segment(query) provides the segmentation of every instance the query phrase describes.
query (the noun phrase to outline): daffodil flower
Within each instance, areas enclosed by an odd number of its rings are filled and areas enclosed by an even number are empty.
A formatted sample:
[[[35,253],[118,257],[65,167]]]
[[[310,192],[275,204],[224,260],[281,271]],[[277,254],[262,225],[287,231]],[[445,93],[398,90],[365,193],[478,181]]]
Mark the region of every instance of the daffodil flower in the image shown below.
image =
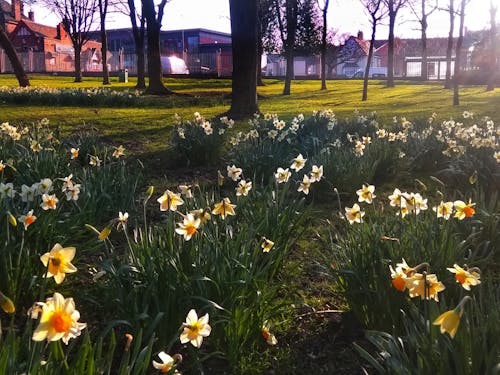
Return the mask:
[[[65,278],[66,273],[73,273],[77,271],[76,267],[71,263],[75,255],[76,251],[76,247],[71,247],[63,248],[60,244],[56,243],[51,250],[51,251],[44,254],[39,258],[43,264],[47,269],[47,271],[43,277],[54,277],[55,282],[58,284],[62,283]]]
[[[442,218],[446,220],[448,220],[450,217],[452,213],[453,209],[453,202],[445,202],[441,201],[439,205],[434,207],[433,206],[433,211],[437,213],[436,214],[437,218]]]
[[[198,319],[198,315],[194,309],[191,309],[186,317],[186,321],[183,325],[184,329],[180,336],[180,341],[182,344],[190,342],[194,347],[199,348],[203,341],[204,337],[209,336],[211,332],[211,328],[209,324],[209,317],[208,313],[202,317]]]
[[[362,219],[365,214],[365,212],[360,210],[360,206],[356,203],[355,203],[352,208],[346,207],[345,208],[345,215],[350,224],[357,223],[361,223]]]
[[[180,196],[176,194],[169,190],[166,190],[164,194],[159,198],[157,200],[158,203],[160,203],[160,211],[176,211],[178,206],[184,204],[184,202]]]
[[[158,370],[162,373],[168,373],[172,370],[173,370],[175,366],[175,359],[163,351],[157,354],[161,362],[158,362],[154,360],[152,362],[153,367],[157,370]],[[174,375],[180,375],[180,373],[176,370],[171,374]]]
[[[234,216],[235,214],[234,208],[237,206],[233,204],[232,205],[228,197],[221,199],[221,202],[215,204],[215,206],[213,210],[212,209],[212,214],[216,215],[220,215],[223,220],[229,215]]]
[[[263,325],[261,329],[261,333],[264,339],[266,340],[267,344],[272,345],[272,346],[277,345],[278,342],[275,336],[275,335],[270,332],[270,327],[268,322],[266,320]]]
[[[42,201],[41,205],[40,205],[43,210],[48,210],[50,209],[55,210],[57,206],[58,201],[59,201],[57,197],[54,195],[43,194],[42,197]]]
[[[23,215],[19,217],[19,221],[24,224],[24,229],[27,230],[27,228],[38,218],[32,213],[35,211],[31,210],[25,215]]]
[[[420,296],[421,299],[434,299],[437,303],[439,300],[438,293],[444,290],[445,286],[440,282],[438,280],[435,274],[426,274],[415,273],[412,277],[410,286],[409,287],[409,296],[412,298]]]
[[[298,192],[302,192],[306,195],[310,194],[309,193],[309,190],[311,185],[311,181],[307,175],[304,175],[299,187],[297,190]]]
[[[356,192],[358,196],[358,202],[365,202],[369,204],[371,204],[376,196],[374,193],[375,189],[375,185],[368,185],[368,186],[363,184],[361,189],[357,190]]]
[[[32,340],[37,341],[42,341],[46,339],[48,341],[57,341],[61,339],[67,345],[69,340],[80,335],[81,331],[86,327],[86,323],[79,323],[80,314],[75,308],[74,302],[72,298],[65,299],[60,293],[54,293],[53,297],[47,299],[45,303],[40,303],[42,311],[39,324],[32,336]]]
[[[318,182],[320,181],[323,175],[323,167],[322,165],[318,167],[317,165],[313,165],[310,174],[310,179],[311,183]]]
[[[440,326],[440,330],[441,334],[448,333],[452,340],[455,336],[458,329],[460,322],[462,314],[463,316],[464,304],[472,298],[466,295],[460,302],[455,309],[447,311],[440,315],[433,323],[433,325]]]
[[[263,237],[263,243],[261,245],[263,252],[267,252],[266,253],[270,251],[274,245],[274,242],[270,240],[265,237]]]
[[[454,217],[460,220],[471,217],[475,214],[475,203],[472,203],[469,199],[469,203],[466,204],[466,203],[460,200],[458,200],[453,203],[454,204],[455,212],[456,210]]]
[[[475,286],[481,283],[480,278],[480,274],[477,268],[468,270],[464,269],[457,264],[453,264],[453,268],[447,268],[448,271],[455,274],[455,278],[457,283],[461,284],[464,289],[470,291],[470,286]]]
[[[303,154],[299,154],[296,158],[294,158],[291,166],[289,167],[292,169],[296,171],[297,172],[301,170],[304,167],[307,160],[301,155]]]
[[[179,228],[175,229],[176,233],[183,235],[185,240],[187,241],[191,239],[193,235],[197,232],[198,228],[200,227],[201,221],[200,219],[196,218],[191,214],[188,214],[184,217],[183,222],[178,223]]]
[[[278,183],[284,183],[288,182],[289,178],[290,178],[291,174],[288,168],[284,169],[280,167],[279,167],[276,172],[275,174],[275,178]]]
[[[236,188],[236,196],[248,196],[249,191],[252,189],[252,182],[250,181],[241,180],[238,182],[238,186]]]

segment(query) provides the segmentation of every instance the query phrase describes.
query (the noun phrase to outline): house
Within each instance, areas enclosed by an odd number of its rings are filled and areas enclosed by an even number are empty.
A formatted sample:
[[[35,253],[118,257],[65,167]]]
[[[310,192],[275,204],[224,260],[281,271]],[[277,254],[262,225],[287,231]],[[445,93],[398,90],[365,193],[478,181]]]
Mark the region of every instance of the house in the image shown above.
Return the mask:
[[[61,23],[55,27],[40,24],[35,22],[35,16],[33,11],[29,11],[27,18],[23,13],[23,3],[19,0],[14,0],[9,4],[4,0],[0,0],[0,4],[6,19],[6,28],[26,72],[74,72],[74,49],[70,38]],[[90,39],[83,47],[81,57],[83,71],[102,71],[100,55],[101,43]],[[0,72],[10,72],[12,69],[4,51],[0,48]]]
[[[363,32],[359,31],[357,36],[350,36],[341,47],[337,60],[337,76],[344,76],[350,78],[358,76],[360,72],[364,72],[367,64],[370,45],[370,41],[363,38]],[[383,58],[380,52],[382,46],[386,43],[382,41],[375,41],[373,55],[370,67],[375,68],[387,67],[383,63]]]

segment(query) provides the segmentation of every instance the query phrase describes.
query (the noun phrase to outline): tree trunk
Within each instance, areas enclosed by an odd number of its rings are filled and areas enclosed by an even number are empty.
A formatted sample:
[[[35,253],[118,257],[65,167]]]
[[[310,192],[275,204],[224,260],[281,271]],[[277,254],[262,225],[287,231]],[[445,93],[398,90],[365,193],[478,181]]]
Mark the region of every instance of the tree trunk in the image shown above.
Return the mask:
[[[372,25],[372,29],[371,40],[369,50],[366,67],[365,70],[364,75],[363,90],[362,97],[362,101],[366,101],[368,97],[367,95],[368,91],[368,86],[369,74],[374,47],[375,38],[376,30],[376,22],[377,21],[373,20]]]
[[[327,39],[327,13],[329,4],[329,0],[325,0],[324,7],[322,11],[323,21],[322,35],[321,54],[321,90],[327,90],[326,81],[326,61]]]
[[[233,62],[232,83],[232,98],[231,107],[228,114],[231,118],[238,119],[250,117],[259,112],[257,101],[256,81],[258,33],[257,28],[258,24],[257,5],[257,0],[230,0],[229,4],[230,6],[231,29]]]
[[[286,0],[286,11],[287,31],[285,51],[286,61],[286,68],[285,83],[283,93],[283,95],[291,95],[291,82],[294,77],[294,51],[296,35],[297,22],[298,4],[298,0]]]
[[[388,72],[387,78],[386,87],[394,87],[394,33],[396,13],[392,7],[389,11],[389,30],[388,47],[387,74]],[[394,4],[391,3],[393,7]]]
[[[450,26],[449,34],[448,39],[447,45],[446,60],[446,75],[444,89],[451,89],[451,67],[452,57],[453,45],[454,23],[455,18],[454,9],[454,0],[450,0],[449,6]]]
[[[146,0],[143,7],[145,14],[144,13],[147,23],[147,47],[149,85],[145,93],[152,95],[160,95],[169,94],[172,92],[166,88],[163,82],[160,47],[160,29],[161,25],[156,18],[155,6],[153,0]]]
[[[426,0],[422,0],[421,4],[422,8],[421,30],[422,50],[421,74],[421,80],[424,81],[428,80],[428,69],[427,48],[427,36],[426,31],[428,26],[427,23],[427,16],[425,8]]]
[[[137,58],[137,81],[136,88],[139,89],[146,89],[145,72],[145,54],[144,39],[142,39],[142,43],[140,45],[136,44],[135,50]]]
[[[453,83],[453,105],[455,106],[459,105],[459,80],[461,60],[461,52],[463,41],[463,35],[465,12],[465,6],[466,0],[461,0],[460,20],[459,31],[459,35],[457,40],[456,51],[455,55],[456,55],[455,61]]]
[[[6,32],[2,26],[0,26],[0,46],[4,49],[11,64],[20,87],[25,87],[30,86],[29,80],[15,49]]]
[[[490,3],[490,21],[491,25],[490,32],[490,53],[489,72],[489,76],[486,91],[490,91],[494,90],[496,84],[496,80],[498,76],[496,67],[497,63],[497,51],[496,38],[497,34],[496,27],[496,17],[497,7],[493,7],[493,0]]]
[[[109,85],[110,83],[109,71],[107,61],[107,53],[108,49],[107,44],[107,34],[105,28],[104,20],[101,19],[101,45],[102,65],[103,81],[103,85]]]
[[[76,83],[82,82],[82,78],[81,59],[81,46],[77,45],[74,45],[75,61],[75,78],[74,82],[78,82]]]

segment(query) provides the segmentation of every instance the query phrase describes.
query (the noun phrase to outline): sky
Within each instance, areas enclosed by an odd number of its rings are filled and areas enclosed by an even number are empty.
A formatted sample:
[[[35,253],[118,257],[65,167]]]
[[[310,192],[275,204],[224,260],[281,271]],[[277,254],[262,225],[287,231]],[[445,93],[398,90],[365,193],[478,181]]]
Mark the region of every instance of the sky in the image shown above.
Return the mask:
[[[171,0],[166,6],[162,30],[169,30],[193,28],[203,28],[230,33],[229,0]],[[328,27],[336,29],[340,32],[355,35],[362,30],[367,40],[372,30],[369,20],[359,0],[331,0],[328,12]],[[466,9],[465,26],[471,30],[480,30],[489,28],[489,12],[490,0],[471,0]],[[408,10],[399,12],[395,33],[397,37],[413,38],[421,37],[418,23],[414,21],[416,17]],[[449,27],[449,17],[446,11],[436,11],[429,17],[428,37],[442,36],[447,37]],[[34,7],[36,21],[45,24],[54,25],[58,23],[57,17],[40,7]],[[130,27],[130,22],[126,16],[118,14],[110,14],[107,28],[123,28]],[[378,26],[377,39],[386,39],[388,34],[387,24]],[[439,0],[439,4],[443,6],[448,3],[448,0]],[[492,0],[496,2],[500,5],[500,0]]]

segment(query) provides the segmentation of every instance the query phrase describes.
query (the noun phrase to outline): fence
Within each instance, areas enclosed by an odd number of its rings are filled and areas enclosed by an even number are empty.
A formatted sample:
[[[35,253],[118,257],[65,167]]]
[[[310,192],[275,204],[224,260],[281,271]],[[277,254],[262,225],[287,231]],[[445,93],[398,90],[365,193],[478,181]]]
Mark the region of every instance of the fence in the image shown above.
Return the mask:
[[[72,72],[74,71],[74,57],[72,54],[53,52],[39,52],[27,51],[18,53],[19,57],[24,69],[28,73]],[[185,53],[183,57],[186,63],[190,73],[195,75],[204,74],[220,77],[229,76],[232,74],[232,53],[217,51],[216,52],[198,53]],[[133,53],[112,52],[108,54],[108,67],[110,71],[118,71],[121,69],[128,69],[129,74],[133,75],[137,74],[137,56]],[[86,51],[82,53],[81,62],[83,72],[102,72],[102,64],[94,51],[90,53]],[[4,50],[0,48],[0,73],[12,73],[13,71],[11,64]],[[146,58],[146,73],[147,71],[147,56]]]

